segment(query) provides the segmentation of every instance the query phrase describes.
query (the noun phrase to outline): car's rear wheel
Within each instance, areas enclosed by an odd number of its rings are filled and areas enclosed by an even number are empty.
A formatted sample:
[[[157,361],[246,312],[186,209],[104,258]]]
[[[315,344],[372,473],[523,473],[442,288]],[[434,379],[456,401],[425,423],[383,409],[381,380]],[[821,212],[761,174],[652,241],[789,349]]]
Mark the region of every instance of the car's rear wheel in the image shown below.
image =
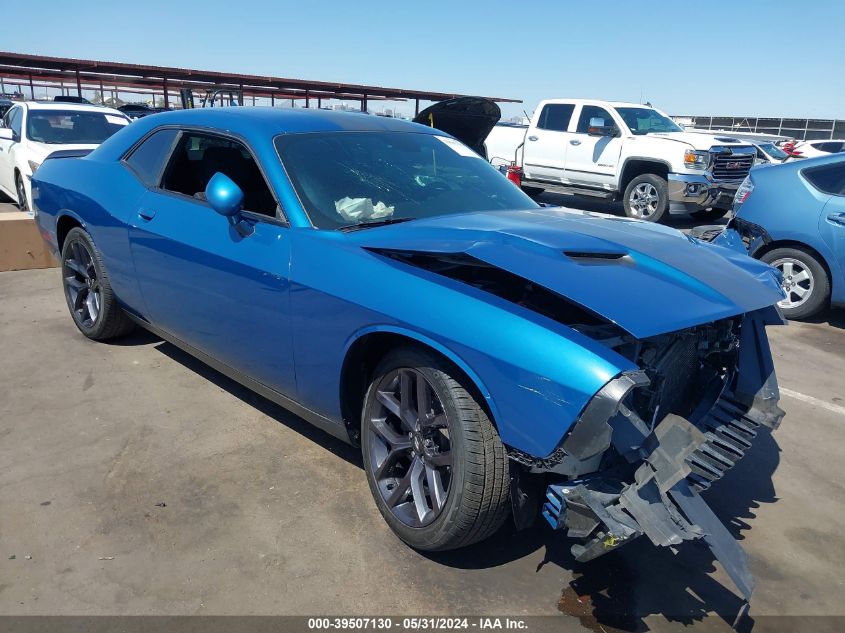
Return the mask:
[[[15,179],[16,189],[18,201],[18,206],[21,211],[27,212],[30,210],[25,187],[22,176],[18,173]]]
[[[714,207],[713,208],[692,212],[690,216],[699,221],[711,221],[721,219],[727,213],[728,209]]]
[[[63,244],[61,269],[66,300],[72,317],[79,330],[86,336],[94,340],[104,340],[124,335],[133,329],[134,324],[124,312],[117,302],[111,288],[108,276],[99,254],[88,233],[79,227],[75,227],[68,232]]]
[[[406,348],[391,352],[377,367],[365,398],[362,417],[362,446],[364,465],[371,491],[381,513],[394,532],[410,546],[423,550],[447,550],[469,545],[489,537],[502,525],[510,510],[508,463],[506,453],[494,426],[463,376],[446,362],[428,351]]]
[[[788,297],[777,304],[787,319],[803,319],[815,315],[827,305],[830,295],[830,281],[826,270],[816,257],[808,252],[798,248],[776,248],[763,254],[761,260],[780,270],[784,277],[783,288]]]
[[[666,179],[654,174],[641,174],[631,180],[625,189],[623,203],[625,212],[628,217],[654,222],[660,222],[668,208],[668,187]]]

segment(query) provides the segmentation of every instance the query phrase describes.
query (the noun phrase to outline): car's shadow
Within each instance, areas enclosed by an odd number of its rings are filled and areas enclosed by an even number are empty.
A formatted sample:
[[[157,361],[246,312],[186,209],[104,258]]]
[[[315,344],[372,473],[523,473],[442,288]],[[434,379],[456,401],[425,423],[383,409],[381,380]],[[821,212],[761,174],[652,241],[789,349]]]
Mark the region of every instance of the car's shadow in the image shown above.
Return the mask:
[[[555,598],[561,612],[579,619],[584,626],[595,631],[647,631],[646,616],[659,615],[670,621],[687,625],[714,612],[732,624],[744,603],[731,586],[724,585],[710,575],[715,570],[714,557],[702,542],[688,542],[677,548],[654,547],[644,536],[612,553],[588,563],[577,563],[569,552],[571,542],[553,531],[539,518],[532,528],[518,533],[510,522],[488,541],[457,551],[421,554],[441,565],[463,569],[481,569],[501,566],[545,548],[544,558],[537,568],[538,573],[545,565],[555,565],[570,572],[575,577]],[[762,431],[747,455],[720,481],[704,494],[704,498],[735,537],[741,541],[759,505],[777,501],[771,477],[779,464],[779,449],[770,432]],[[121,345],[155,344],[155,349],[275,420],[320,445],[351,464],[362,467],[360,451],[325,433],[299,417],[232,380],[175,346],[139,328],[131,335],[114,343]],[[754,622],[747,618],[740,622],[740,630],[750,629]],[[765,568],[756,568],[752,562],[752,572],[765,573]]]
[[[835,308],[827,308],[818,314],[804,321],[808,323],[819,324],[823,324],[827,323],[833,327],[840,329],[845,329],[845,309]]]

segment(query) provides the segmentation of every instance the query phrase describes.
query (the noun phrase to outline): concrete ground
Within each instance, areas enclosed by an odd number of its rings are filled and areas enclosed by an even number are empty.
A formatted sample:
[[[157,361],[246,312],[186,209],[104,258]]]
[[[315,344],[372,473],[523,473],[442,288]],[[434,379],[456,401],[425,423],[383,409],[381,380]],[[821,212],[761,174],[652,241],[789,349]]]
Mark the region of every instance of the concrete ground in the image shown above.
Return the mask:
[[[450,554],[426,555],[411,551],[392,535],[373,504],[357,452],[219,374],[169,344],[141,331],[113,345],[89,342],[76,330],[67,312],[56,269],[0,273],[0,614],[383,614],[550,615],[562,630],[676,630],[683,623],[705,631],[725,631],[742,603],[704,545],[690,543],[676,551],[655,548],[642,539],[588,565],[574,563],[564,540],[541,525],[523,534],[506,528],[488,542]],[[760,624],[775,615],[844,615],[842,570],[845,566],[843,463],[845,312],[833,312],[814,322],[770,329],[787,417],[777,433],[762,433],[746,458],[705,496],[748,552],[758,582],[749,615]]]

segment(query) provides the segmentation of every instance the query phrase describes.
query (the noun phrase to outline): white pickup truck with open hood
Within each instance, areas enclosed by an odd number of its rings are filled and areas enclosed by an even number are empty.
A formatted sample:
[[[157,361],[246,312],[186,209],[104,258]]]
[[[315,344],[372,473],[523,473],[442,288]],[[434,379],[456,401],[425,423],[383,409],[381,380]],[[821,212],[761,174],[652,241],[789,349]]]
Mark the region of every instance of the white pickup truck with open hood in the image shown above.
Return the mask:
[[[487,156],[494,165],[515,165],[522,168],[523,188],[622,200],[627,216],[658,222],[668,213],[691,213],[702,220],[720,217],[730,205],[735,191],[755,162],[755,148],[735,138],[686,132],[662,112],[647,105],[579,99],[551,99],[540,102],[528,126],[496,125],[486,139]]]

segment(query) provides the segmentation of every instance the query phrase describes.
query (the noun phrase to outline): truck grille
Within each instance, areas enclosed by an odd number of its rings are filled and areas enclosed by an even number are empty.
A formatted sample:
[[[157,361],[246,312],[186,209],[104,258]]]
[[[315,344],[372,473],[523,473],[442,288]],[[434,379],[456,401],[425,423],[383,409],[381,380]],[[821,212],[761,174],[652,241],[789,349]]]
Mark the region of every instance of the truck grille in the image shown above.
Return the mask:
[[[754,162],[754,154],[717,154],[713,162],[712,173],[715,180],[742,180],[747,176]]]

